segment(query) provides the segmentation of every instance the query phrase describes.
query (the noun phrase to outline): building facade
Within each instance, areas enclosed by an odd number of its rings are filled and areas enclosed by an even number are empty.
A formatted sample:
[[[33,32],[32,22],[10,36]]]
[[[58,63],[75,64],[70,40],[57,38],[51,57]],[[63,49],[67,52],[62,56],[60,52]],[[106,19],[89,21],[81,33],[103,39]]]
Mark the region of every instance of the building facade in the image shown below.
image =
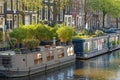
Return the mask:
[[[102,13],[98,12],[97,12],[93,14],[92,12],[88,12],[86,16],[86,23],[84,26],[85,18],[85,1],[87,0],[67,0],[69,1],[69,5],[66,5],[65,8],[61,9],[61,7],[58,12],[57,16],[54,16],[55,11],[56,12],[54,8],[54,0],[43,0],[44,6],[40,7],[37,7],[37,10],[34,10],[34,3],[29,4],[30,6],[26,5],[28,4],[23,4],[25,0],[0,0],[0,29],[5,31],[10,30],[14,29],[12,28],[18,27],[23,24],[26,25],[34,23],[38,23],[43,20],[46,21],[44,22],[51,25],[54,21],[55,17],[56,17],[56,21],[57,23],[61,23],[63,22],[68,26],[72,26],[78,29],[79,30],[87,27],[88,25],[88,28],[94,30],[94,29],[98,29],[102,27]],[[113,20],[112,22],[114,22]]]

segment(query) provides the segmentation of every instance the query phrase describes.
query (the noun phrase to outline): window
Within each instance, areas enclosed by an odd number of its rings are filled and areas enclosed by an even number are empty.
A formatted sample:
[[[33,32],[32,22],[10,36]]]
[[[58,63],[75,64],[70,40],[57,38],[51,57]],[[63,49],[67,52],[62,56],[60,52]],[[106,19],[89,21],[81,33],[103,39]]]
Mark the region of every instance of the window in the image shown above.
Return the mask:
[[[4,18],[2,17],[0,17],[0,26],[3,26],[4,24]]]
[[[53,6],[51,6],[50,15],[50,19],[52,22],[53,18]]]
[[[42,20],[42,8],[40,8],[39,11],[39,20]]]
[[[25,17],[25,25],[29,25],[30,23],[30,17],[31,16],[27,15]]]
[[[7,29],[13,29],[13,18],[12,14],[7,14]]]
[[[15,0],[13,0],[13,9],[14,11],[18,9],[16,9],[17,7],[17,1]]]
[[[17,27],[17,24],[18,20],[17,15],[14,15],[14,27]]]
[[[3,57],[2,60],[2,64],[5,68],[12,67],[11,64],[11,59],[8,57]]]
[[[42,63],[42,54],[40,53],[36,54],[35,55],[34,63],[36,64],[38,64]]]
[[[44,0],[44,2],[48,2],[48,0]]]
[[[63,21],[63,11],[64,10],[60,9],[60,21]]]
[[[23,7],[22,5],[22,1],[20,0],[18,0],[18,10],[21,11]]]
[[[7,0],[7,10],[11,10],[11,0]]]
[[[3,9],[3,5],[0,5],[0,14],[3,14],[4,13]]]
[[[32,17],[32,23],[35,24],[37,23],[37,14],[33,14]]]
[[[60,58],[64,57],[64,49],[59,49],[57,50],[58,56],[58,58]]]
[[[97,49],[97,40],[93,41],[93,48],[96,49]]]
[[[73,47],[71,47],[67,49],[67,53],[69,57],[70,56],[74,54]]]
[[[48,51],[47,54],[47,61],[53,60],[54,59],[54,55],[53,51]]]
[[[45,21],[49,20],[48,19],[48,8],[49,7],[45,6],[45,15],[44,13]]]

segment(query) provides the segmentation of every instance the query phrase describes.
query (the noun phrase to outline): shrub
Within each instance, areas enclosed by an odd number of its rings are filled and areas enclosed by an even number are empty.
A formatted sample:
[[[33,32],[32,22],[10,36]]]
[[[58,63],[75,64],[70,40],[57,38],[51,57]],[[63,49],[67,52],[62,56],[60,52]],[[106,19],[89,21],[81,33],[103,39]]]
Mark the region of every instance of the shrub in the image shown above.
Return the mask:
[[[15,38],[19,44],[20,42],[21,44],[22,40],[26,37],[26,30],[25,29],[20,27],[21,28],[16,28],[12,30],[14,31],[9,33],[10,38]]]
[[[10,42],[9,42],[13,49],[14,49],[16,44],[17,44],[17,39],[15,38],[10,38]]]
[[[30,49],[34,49],[38,47],[40,42],[39,40],[35,39],[25,39],[24,41],[23,39],[23,44],[26,48]]]
[[[104,32],[100,30],[96,30],[95,34],[97,35],[95,36],[100,36],[104,35]]]
[[[59,28],[58,28],[57,32],[58,38],[59,38],[61,42],[65,42],[71,40],[74,33],[74,31],[72,27],[62,26]]]
[[[50,27],[43,24],[38,24],[36,30],[36,38],[43,41],[46,40],[50,39],[50,33],[51,35],[50,31]]]

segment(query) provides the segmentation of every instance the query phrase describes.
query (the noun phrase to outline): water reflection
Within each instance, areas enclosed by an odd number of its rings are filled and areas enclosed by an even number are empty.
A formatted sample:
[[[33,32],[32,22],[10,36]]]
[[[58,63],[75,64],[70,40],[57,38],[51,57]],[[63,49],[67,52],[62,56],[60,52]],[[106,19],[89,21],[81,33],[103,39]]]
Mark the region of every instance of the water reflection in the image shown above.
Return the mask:
[[[59,67],[57,69],[53,69],[49,71],[42,73],[40,73],[35,75],[19,78],[1,78],[0,80],[120,80],[120,50],[104,55],[94,58],[87,60],[78,60],[75,62],[65,66]],[[78,76],[76,76],[77,73]],[[74,75],[75,74],[75,77]]]
[[[109,53],[109,54],[94,58],[89,60],[78,61],[76,62],[80,64],[77,64],[77,69],[74,71],[75,75],[80,76],[88,77],[88,79],[93,80],[120,80],[119,74],[120,72],[119,73],[120,69],[120,52],[118,51],[114,51],[116,52]],[[82,67],[81,65],[82,63]]]

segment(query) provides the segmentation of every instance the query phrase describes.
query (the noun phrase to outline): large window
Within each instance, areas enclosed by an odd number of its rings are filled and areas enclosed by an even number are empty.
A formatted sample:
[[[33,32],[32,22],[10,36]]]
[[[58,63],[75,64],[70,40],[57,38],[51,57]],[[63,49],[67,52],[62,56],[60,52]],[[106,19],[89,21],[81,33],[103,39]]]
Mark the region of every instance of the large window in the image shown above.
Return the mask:
[[[35,55],[34,63],[36,64],[38,64],[42,63],[42,54],[40,53],[36,54]]]
[[[7,29],[13,29],[13,18],[12,14],[7,14]]]
[[[58,58],[60,58],[64,57],[64,49],[59,49],[57,50],[58,56]]]
[[[93,49],[97,49],[97,40],[96,40],[94,41],[93,42]]]
[[[69,47],[67,50],[68,57],[69,56],[70,56],[74,54],[73,47]]]
[[[11,67],[11,59],[8,57],[3,57],[2,60],[2,65],[7,68],[7,67]]]
[[[53,60],[54,58],[54,53],[51,49],[51,51],[48,51],[47,54],[47,61]]]

